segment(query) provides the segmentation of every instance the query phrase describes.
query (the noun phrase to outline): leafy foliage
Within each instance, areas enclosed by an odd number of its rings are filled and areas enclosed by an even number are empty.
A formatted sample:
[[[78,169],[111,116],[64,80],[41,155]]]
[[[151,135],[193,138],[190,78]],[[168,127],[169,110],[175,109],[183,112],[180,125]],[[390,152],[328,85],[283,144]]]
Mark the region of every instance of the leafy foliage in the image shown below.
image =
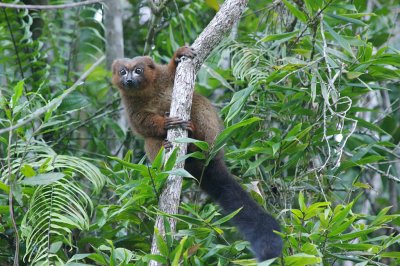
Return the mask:
[[[188,156],[209,160],[219,149],[224,148],[227,164],[250,194],[280,221],[285,247],[282,257],[264,262],[259,265],[342,265],[350,262],[354,265],[398,265],[400,261],[399,215],[400,135],[399,91],[400,71],[398,1],[287,0],[277,1],[251,1],[233,33],[212,54],[198,74],[196,90],[214,100],[221,113],[226,128],[210,148],[206,142],[182,138],[180,142],[193,142],[200,150]],[[218,207],[204,197],[188,173],[180,169],[179,173],[188,177],[184,182],[181,212],[173,216],[157,211],[158,196],[175,161],[185,159],[174,156],[163,165],[163,150],[152,164],[145,163],[142,139],[125,132],[118,121],[119,97],[110,87],[109,70],[103,65],[96,68],[84,82],[71,92],[67,90],[105,52],[105,31],[102,19],[107,10],[100,3],[72,8],[48,10],[0,9],[0,143],[0,264],[12,264],[18,246],[20,265],[42,264],[73,265],[147,265],[151,259],[169,265],[256,265],[247,242],[243,241],[228,221],[236,214],[222,215]],[[158,18],[154,38],[147,40],[152,19],[149,6],[144,1],[132,1],[124,10],[125,55],[129,57],[143,54],[146,44],[150,47],[150,55],[160,62],[166,61],[176,48],[195,39],[218,9],[219,1],[168,1]],[[150,248],[156,214],[165,216],[167,238],[157,237],[161,255],[150,255]],[[168,223],[169,218],[178,219],[177,232],[173,235]],[[56,104],[38,116],[34,111]],[[48,5],[72,2],[48,0]],[[29,122],[9,130],[22,121]]]

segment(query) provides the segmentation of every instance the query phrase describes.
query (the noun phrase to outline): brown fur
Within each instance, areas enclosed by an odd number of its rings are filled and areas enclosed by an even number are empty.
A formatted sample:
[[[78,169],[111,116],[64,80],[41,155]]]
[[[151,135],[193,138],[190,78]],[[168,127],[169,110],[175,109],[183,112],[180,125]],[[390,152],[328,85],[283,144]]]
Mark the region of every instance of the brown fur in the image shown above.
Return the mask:
[[[166,118],[165,113],[169,112],[170,108],[172,92],[177,63],[180,57],[185,56],[193,56],[190,48],[184,47],[178,49],[171,60],[168,65],[161,65],[157,64],[149,57],[136,57],[132,59],[123,59],[115,60],[112,67],[113,71],[112,83],[118,87],[132,128],[136,133],[144,137],[146,153],[150,160],[154,159],[161,147],[166,136]],[[211,145],[222,127],[217,113],[212,105],[207,98],[195,93],[193,97],[191,112],[191,120],[194,131],[190,133],[193,138],[206,141]],[[138,65],[144,68],[143,77],[143,81],[138,88],[127,88],[121,80],[120,69],[124,68],[132,72]]]
[[[138,57],[131,59],[124,59],[116,60],[113,64],[113,84],[118,87],[132,128],[138,135],[144,136],[146,153],[150,160],[154,159],[162,146],[166,137],[167,130],[172,124],[180,126],[191,130],[191,137],[200,140],[207,141],[211,146],[221,129],[221,123],[215,110],[209,101],[204,97],[194,93],[191,114],[191,123],[174,118],[169,118],[164,115],[170,110],[173,83],[177,64],[182,56],[194,56],[193,51],[187,47],[182,47],[176,51],[168,65],[157,65],[150,57]],[[190,173],[200,181],[201,188],[220,204],[227,214],[242,208],[232,221],[250,242],[253,250],[260,261],[279,256],[282,249],[282,239],[272,231],[275,230],[280,231],[279,226],[275,219],[256,203],[233,178],[226,167],[223,160],[222,150],[205,169],[202,161],[191,158],[187,159],[185,167]],[[193,146],[189,146],[189,151],[194,150]]]

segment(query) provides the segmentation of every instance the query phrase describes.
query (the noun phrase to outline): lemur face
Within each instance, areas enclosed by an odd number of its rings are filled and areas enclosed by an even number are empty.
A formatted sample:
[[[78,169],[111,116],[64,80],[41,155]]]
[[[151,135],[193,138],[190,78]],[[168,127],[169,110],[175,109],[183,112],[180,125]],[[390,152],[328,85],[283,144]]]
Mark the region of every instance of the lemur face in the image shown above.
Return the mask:
[[[117,86],[121,90],[128,93],[144,89],[146,88],[148,81],[152,77],[152,73],[155,67],[154,63],[152,59],[148,57],[136,57],[132,59],[118,59],[114,61],[112,66],[113,76],[112,80],[113,84]]]

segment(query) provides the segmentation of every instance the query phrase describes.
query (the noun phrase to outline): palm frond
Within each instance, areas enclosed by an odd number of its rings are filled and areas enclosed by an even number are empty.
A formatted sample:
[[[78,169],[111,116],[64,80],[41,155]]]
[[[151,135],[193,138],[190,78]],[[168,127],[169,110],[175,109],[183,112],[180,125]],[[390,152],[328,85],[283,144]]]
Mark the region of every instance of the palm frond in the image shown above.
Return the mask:
[[[106,178],[95,165],[81,157],[77,157],[66,155],[59,155],[45,143],[41,141],[33,141],[29,143],[19,142],[11,147],[12,154],[12,158],[15,158],[11,164],[11,174],[17,174],[20,170],[21,166],[28,165],[34,169],[40,169],[40,173],[54,171],[54,169],[58,169],[61,171],[70,171],[74,173],[79,174],[89,180],[93,186],[94,192],[98,193],[104,185]],[[8,172],[4,166],[1,172],[1,181],[7,184]],[[23,178],[23,175],[16,175],[20,177],[20,182]]]
[[[66,155],[59,155],[44,142],[38,141],[24,142],[20,141],[11,147],[13,161],[10,166],[11,173],[18,177],[17,182],[23,186],[29,185],[34,187],[34,191],[29,201],[29,206],[21,224],[22,237],[26,243],[26,251],[24,259],[31,263],[48,264],[57,260],[62,261],[57,254],[63,244],[71,246],[71,234],[73,229],[85,230],[89,228],[89,220],[93,210],[93,204],[90,197],[82,188],[76,180],[77,177],[83,177],[89,181],[94,192],[99,192],[105,183],[105,177],[95,165],[84,159]],[[9,173],[6,165],[1,171],[1,180],[7,184]],[[27,172],[39,174],[28,177]]]
[[[59,250],[52,250],[52,245],[59,242],[72,245],[70,237],[72,229],[87,230],[89,227],[89,218],[86,209],[91,211],[93,207],[90,197],[80,188],[68,178],[63,178],[53,183],[37,187],[30,201],[30,205],[28,210],[24,217],[21,225],[22,229],[22,236],[26,242],[26,253],[24,258],[33,264],[40,261],[47,263],[53,260],[57,257],[56,252]]]

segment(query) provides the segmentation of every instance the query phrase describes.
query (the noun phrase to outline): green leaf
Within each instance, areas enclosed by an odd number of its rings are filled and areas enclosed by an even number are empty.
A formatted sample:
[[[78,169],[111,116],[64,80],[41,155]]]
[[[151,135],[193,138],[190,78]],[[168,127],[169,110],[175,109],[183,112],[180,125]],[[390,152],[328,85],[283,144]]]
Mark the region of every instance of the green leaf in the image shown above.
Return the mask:
[[[351,217],[349,220],[343,223],[339,224],[336,223],[334,227],[331,229],[333,230],[328,233],[328,237],[331,237],[339,235],[341,233],[347,229],[356,219],[356,217]]]
[[[150,262],[148,261],[153,260],[163,264],[163,265],[167,265],[168,261],[166,258],[160,255],[152,254],[146,254],[144,257],[144,261],[146,262]]]
[[[217,137],[214,146],[215,144],[214,150],[218,150],[223,147],[223,146],[227,140],[234,132],[240,128],[247,126],[256,122],[260,121],[261,119],[256,117],[252,117],[252,118],[247,119],[238,123],[228,127],[223,130]]]
[[[36,175],[36,173],[33,168],[29,165],[28,164],[24,164],[21,168],[21,173],[26,177],[32,177]]]
[[[274,157],[279,150],[281,145],[281,144],[282,143],[279,142],[275,143],[271,146],[273,154]]]
[[[384,252],[380,253],[380,256],[386,258],[395,258],[400,259],[400,252],[392,251],[394,252]]]
[[[177,214],[173,215],[167,215],[169,216],[184,222],[188,224],[200,226],[204,226],[204,221],[201,220],[196,218],[185,215]]]
[[[301,11],[300,10],[300,9],[294,6],[286,0],[282,0],[282,1],[290,11],[293,15],[303,22],[306,23],[307,23],[307,15]]]
[[[294,215],[300,219],[303,219],[304,217],[303,212],[297,209],[292,209],[291,211]]]
[[[341,248],[339,249],[350,251],[367,251],[367,250],[373,254],[379,251],[380,250],[380,246],[379,245],[367,244],[352,244],[342,243],[334,244],[334,243],[330,245],[333,247]]]
[[[216,11],[219,11],[219,4],[217,0],[205,0],[205,2],[208,6],[212,8]]]
[[[54,173],[39,174],[35,176],[28,178],[26,178],[20,182],[21,184],[26,185],[34,186],[43,185],[48,185],[53,183],[61,179],[66,175],[62,173],[52,172]]]
[[[338,205],[334,210],[334,216],[333,216],[331,224],[334,226],[335,226],[342,223],[349,213],[350,212],[354,202],[352,202],[347,205],[347,206]]]
[[[302,191],[299,192],[298,201],[301,212],[305,213],[303,212],[305,212],[307,207],[306,207],[304,199],[304,195]]]
[[[14,88],[14,93],[11,99],[10,106],[12,108],[13,108],[17,105],[18,101],[22,95],[23,94],[24,82],[23,80],[22,80],[17,83],[17,84]]]
[[[347,72],[346,75],[348,79],[351,79],[349,80],[355,79],[364,74],[363,72]]]
[[[165,173],[166,173],[170,175],[174,175],[184,177],[194,178],[189,172],[182,168],[177,168],[179,169],[175,169],[168,171],[162,172]]]
[[[351,118],[357,120],[357,124],[360,126],[365,127],[363,128],[369,129],[375,132],[390,136],[390,134],[378,126],[363,119],[358,117],[348,116]]]
[[[186,236],[182,238],[176,250],[173,261],[172,262],[172,266],[177,266],[181,265],[179,263],[180,259],[183,249],[185,243],[188,237]]]
[[[234,91],[234,89],[229,83],[226,79],[217,72],[204,63],[202,66],[202,68],[206,70],[211,76],[217,80],[224,86],[232,91]]]
[[[356,182],[352,184],[354,185],[352,186],[365,189],[370,189],[368,190],[372,189],[371,185],[367,184],[369,183]]]
[[[240,212],[242,208],[238,208],[240,209],[234,211],[228,215],[227,215],[224,217],[220,219],[215,222],[213,222],[213,225],[220,225],[230,220],[235,216],[236,216],[236,214]]]
[[[305,3],[307,8],[310,13],[314,11],[316,11],[323,7],[324,2],[322,1],[324,0],[304,0]]]
[[[180,143],[192,143],[197,147],[203,151],[208,151],[209,149],[209,144],[205,141],[201,141],[196,139],[185,137],[187,138],[177,138],[175,141],[175,142]]]
[[[331,35],[341,47],[345,50],[354,58],[354,55],[350,45],[349,42],[340,35],[337,33],[324,21],[324,26],[328,31]]]
[[[61,241],[58,241],[51,243],[49,251],[50,253],[54,253],[53,254],[58,252],[62,246],[63,243]]]
[[[298,133],[301,131],[302,123],[299,123],[295,125],[287,134],[284,139],[286,141],[293,141]]]
[[[327,207],[330,206],[331,203],[329,202],[317,202],[312,204],[304,211],[305,215],[304,219],[307,220],[315,216],[316,216]]]
[[[336,237],[334,236],[331,237],[332,240],[347,241],[348,241],[362,237],[366,237],[369,234],[377,230],[379,228],[377,227],[373,227],[367,229],[349,233],[345,234],[337,235]]]
[[[182,161],[187,159],[188,158],[195,158],[201,160],[205,160],[206,158],[205,154],[199,151],[195,151],[197,152],[190,153],[183,156],[181,156],[177,159],[177,163],[181,162]]]
[[[369,156],[363,157],[363,158],[355,162],[359,165],[363,165],[377,162],[388,159],[384,156],[378,155],[371,155]]]
[[[390,206],[383,208],[373,220],[371,224],[371,226],[374,226],[381,225],[388,222],[393,220],[400,216],[399,214],[395,215],[387,215],[387,213],[392,207],[393,206]]]
[[[287,41],[297,36],[298,32],[299,31],[292,31],[294,32],[289,32],[285,33],[275,34],[269,35],[260,40],[260,42],[267,42],[279,40]]]
[[[333,18],[335,18],[342,21],[351,23],[356,25],[363,26],[367,26],[367,24],[360,20],[350,17],[347,16],[347,14],[343,14],[339,15],[327,12],[326,13],[324,13]]]
[[[4,183],[0,181],[0,189],[7,193],[9,193],[10,187]]]
[[[90,253],[83,253],[81,254],[74,254],[68,261],[66,265],[67,266],[72,266],[72,264],[67,264],[69,263],[76,260],[81,260],[86,258],[90,256],[92,254]]]
[[[166,162],[164,168],[167,171],[172,170],[177,160],[177,155],[178,149],[175,148],[172,152],[170,156]]]
[[[322,262],[322,258],[307,254],[303,253],[299,253],[290,256],[284,257],[284,265],[289,266],[299,266],[312,265],[317,264]]]
[[[163,164],[163,159],[165,154],[164,151],[164,147],[161,147],[161,148],[155,158],[152,163],[152,168],[155,169],[161,169],[161,168]]]
[[[161,235],[159,233],[157,228],[155,228],[154,232],[156,240],[156,243],[161,255],[165,256],[163,257],[168,257],[169,253],[169,250],[167,245],[165,241]]]
[[[221,111],[224,112],[228,109],[228,114],[226,115],[225,122],[228,123],[231,121],[240,113],[248,98],[254,90],[254,87],[250,86],[245,89],[235,92],[229,104]]]
[[[134,164],[123,160],[117,157],[108,156],[108,158],[109,158],[118,162],[129,169],[132,169],[140,172],[143,171],[147,171],[147,167],[144,165],[138,164]]]

